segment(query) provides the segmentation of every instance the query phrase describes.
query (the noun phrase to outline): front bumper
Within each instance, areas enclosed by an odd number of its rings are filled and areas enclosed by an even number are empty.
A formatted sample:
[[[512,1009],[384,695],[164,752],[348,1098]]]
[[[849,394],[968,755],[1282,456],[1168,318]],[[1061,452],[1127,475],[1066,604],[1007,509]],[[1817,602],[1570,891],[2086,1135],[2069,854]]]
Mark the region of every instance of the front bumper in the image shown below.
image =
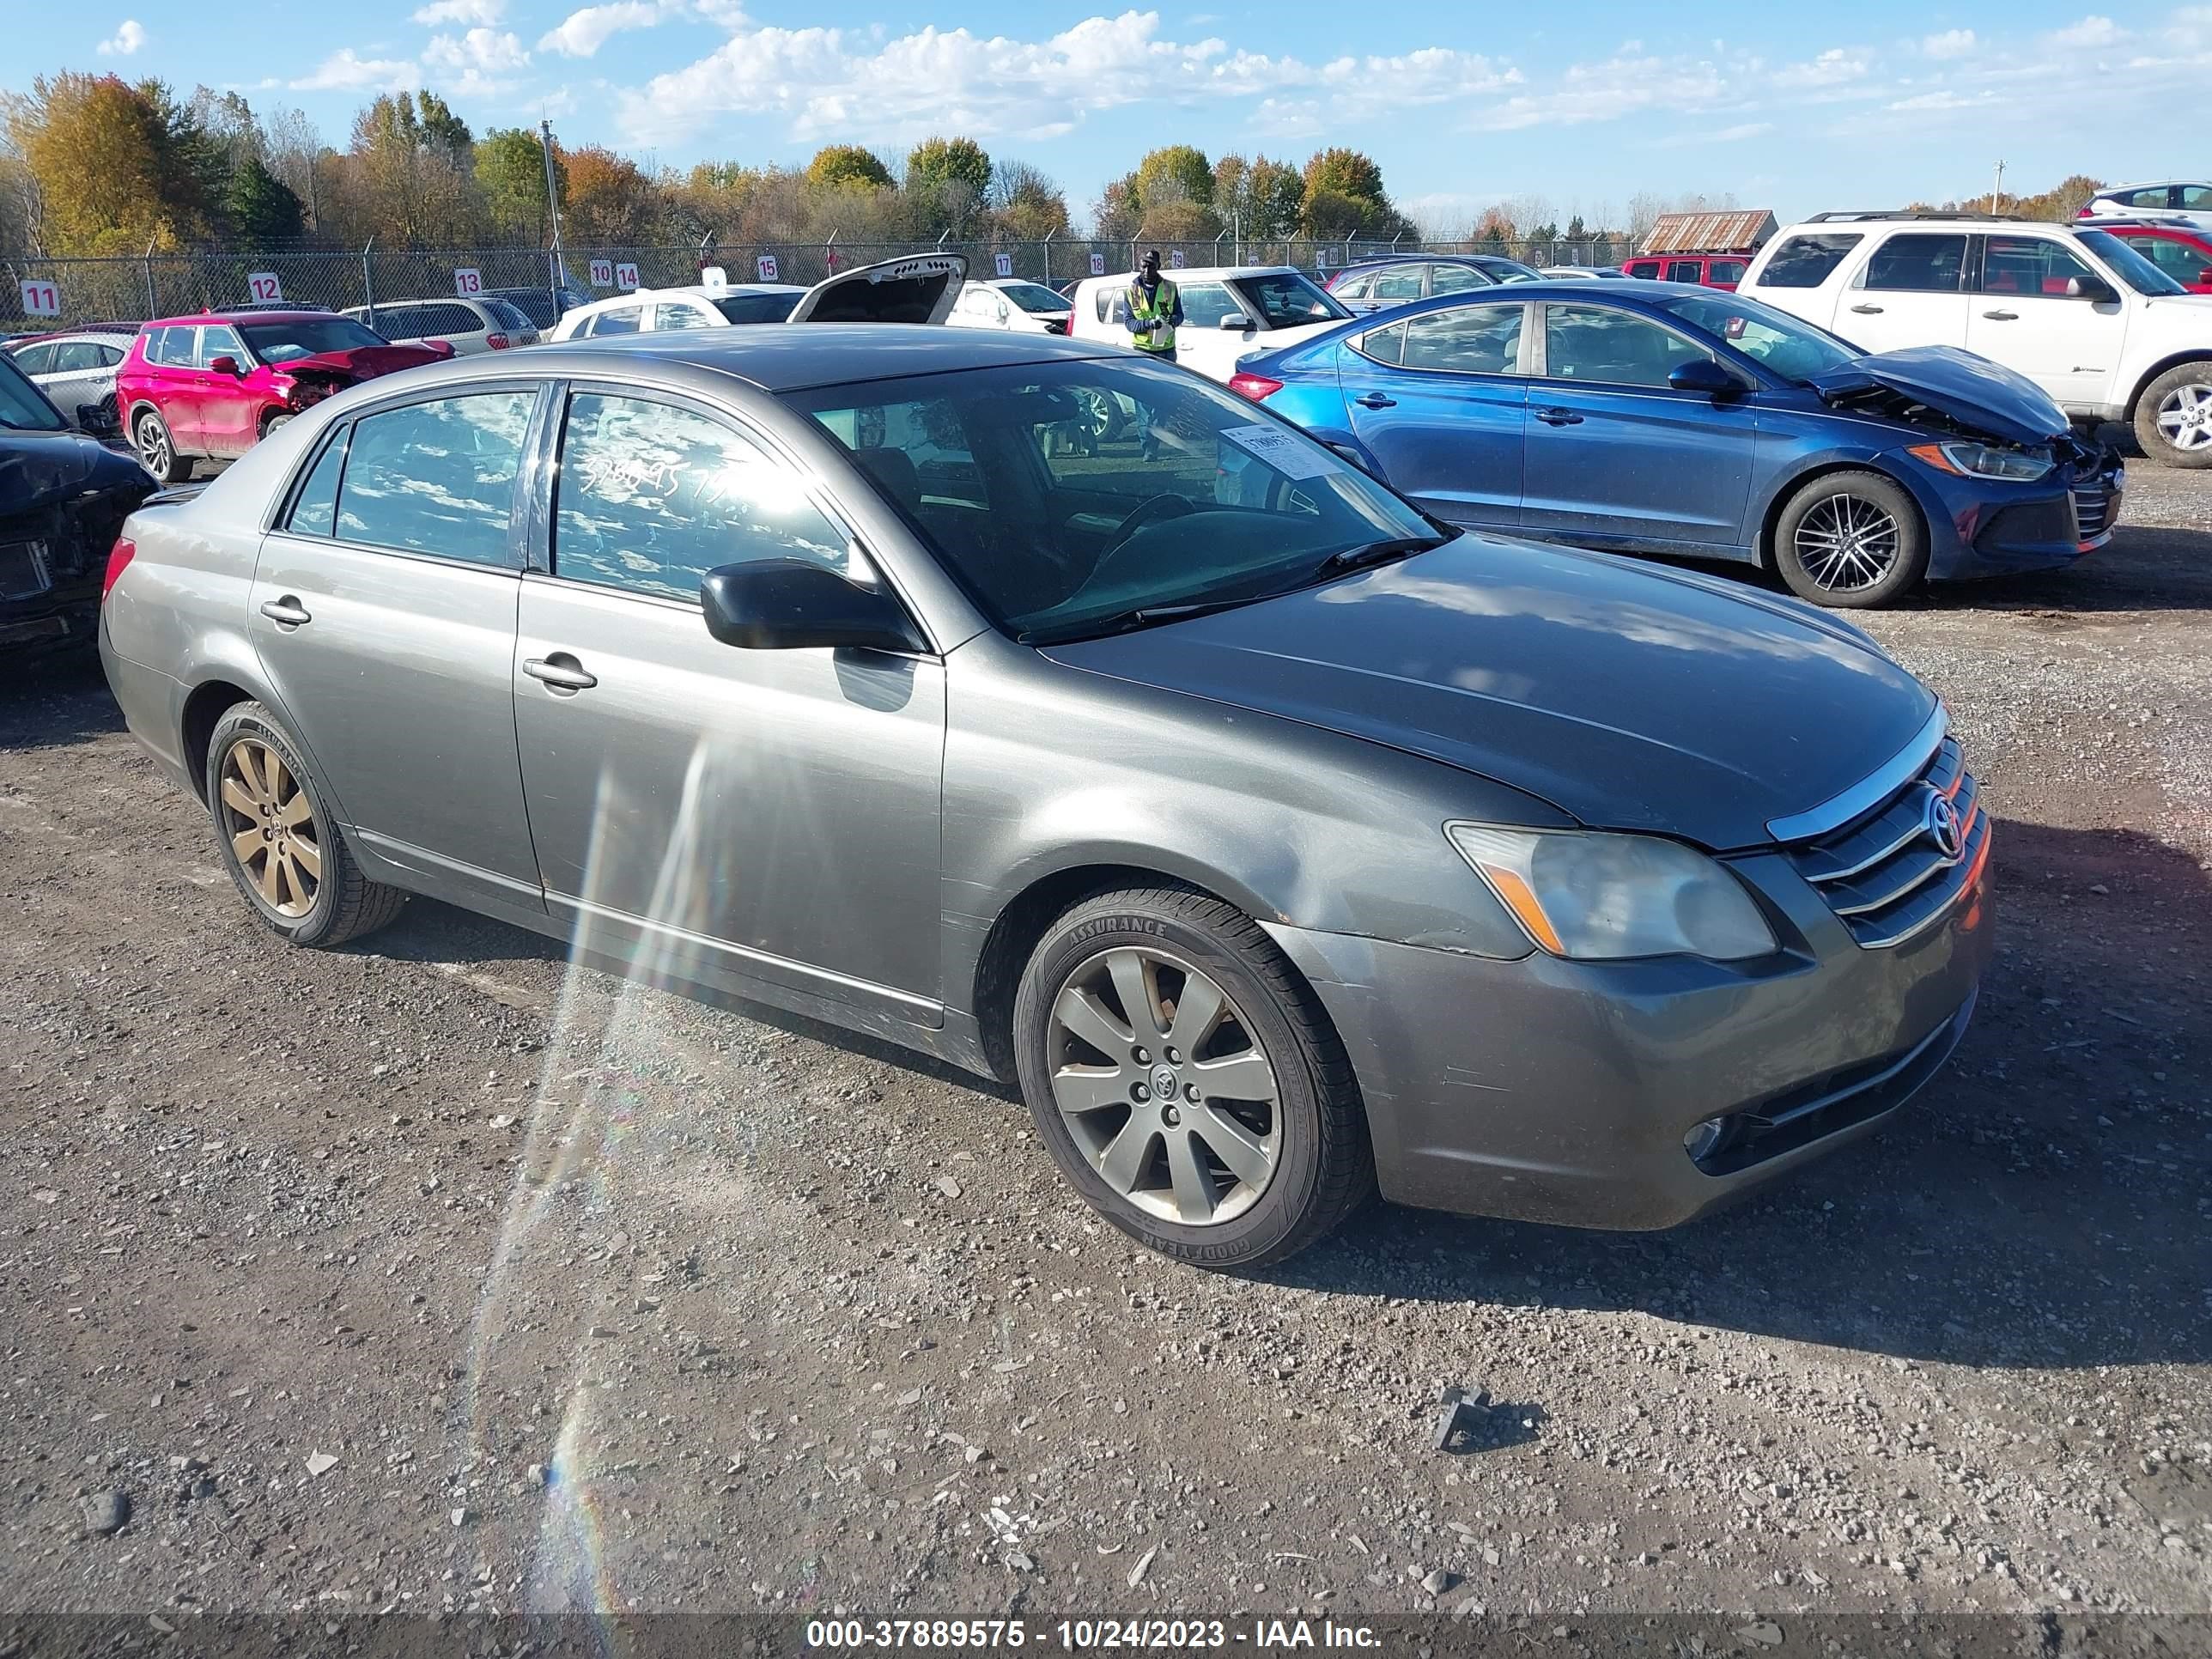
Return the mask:
[[[2063,466],[2049,479],[2030,486],[1948,480],[1938,493],[1948,513],[1943,520],[1930,513],[1934,539],[1929,574],[1937,580],[1968,580],[2061,568],[2108,544],[2119,519],[2125,483],[2124,468],[2116,459],[2104,464]]]
[[[1729,965],[1675,958],[1614,963],[1568,963],[1540,953],[1511,962],[1269,924],[1268,930],[1311,983],[1346,1043],[1364,1094],[1382,1195],[1402,1204],[1513,1218],[1609,1229],[1655,1230],[1688,1221],[1878,1127],[1939,1069],[1964,1031],[1993,946],[1990,876],[1985,860],[1940,921],[1893,948],[1865,949],[1781,854],[1734,862],[1784,922],[1784,951],[1756,963]],[[1692,1162],[1682,1139],[1700,1121],[1722,1113],[1751,1113],[1766,1127],[1710,1171]]]

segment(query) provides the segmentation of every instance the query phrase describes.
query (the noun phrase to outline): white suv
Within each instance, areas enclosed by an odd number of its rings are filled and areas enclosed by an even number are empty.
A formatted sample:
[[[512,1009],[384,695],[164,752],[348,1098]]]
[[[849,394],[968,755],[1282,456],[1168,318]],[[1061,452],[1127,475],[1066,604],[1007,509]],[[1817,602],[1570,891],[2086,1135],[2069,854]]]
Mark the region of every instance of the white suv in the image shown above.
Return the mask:
[[[2050,223],[1913,213],[1821,214],[1778,235],[1759,253],[1740,290],[1827,329],[1871,354],[1929,344],[1962,347],[2018,372],[2044,388],[2077,422],[2129,422],[2146,454],[2175,465],[2212,466],[2212,296],[2192,295],[2107,231]]]

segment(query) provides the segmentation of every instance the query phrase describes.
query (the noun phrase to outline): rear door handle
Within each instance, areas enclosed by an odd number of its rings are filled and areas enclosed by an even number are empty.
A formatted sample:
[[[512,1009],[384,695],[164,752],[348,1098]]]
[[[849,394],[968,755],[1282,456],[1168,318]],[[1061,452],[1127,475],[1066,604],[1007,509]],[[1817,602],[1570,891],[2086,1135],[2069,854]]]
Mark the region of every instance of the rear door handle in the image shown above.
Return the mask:
[[[1553,407],[1535,411],[1535,418],[1548,425],[1561,427],[1582,423],[1584,417],[1581,415],[1565,408]]]
[[[2007,321],[2018,319],[2019,313],[2005,310],[1990,310],[1983,312],[1984,318],[1992,320]]]
[[[1875,305],[1861,303],[1855,305],[1850,308],[1855,314],[1882,314],[1884,307]]]
[[[1395,406],[1396,400],[1379,392],[1371,392],[1353,399],[1358,405],[1371,410],[1378,410]]]
[[[262,614],[283,626],[295,627],[309,623],[313,617],[295,596],[285,595],[278,599],[265,602],[259,607]]]
[[[567,653],[556,653],[545,659],[526,659],[522,665],[525,674],[540,681],[557,693],[566,694],[595,687],[598,682],[595,677],[583,668],[578,659]]]

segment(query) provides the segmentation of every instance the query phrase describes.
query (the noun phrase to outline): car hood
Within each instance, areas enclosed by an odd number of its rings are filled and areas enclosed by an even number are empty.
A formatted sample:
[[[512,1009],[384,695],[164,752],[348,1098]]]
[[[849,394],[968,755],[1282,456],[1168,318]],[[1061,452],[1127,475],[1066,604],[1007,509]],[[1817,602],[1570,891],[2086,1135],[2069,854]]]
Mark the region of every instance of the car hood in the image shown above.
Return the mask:
[[[326,374],[356,380],[366,380],[445,359],[446,354],[411,343],[392,343],[316,354],[268,365],[273,373],[283,375]]]
[[[0,428],[0,515],[46,509],[121,487],[150,492],[155,485],[137,460],[108,449],[92,439],[76,434],[45,434]]]
[[[786,320],[794,324],[806,322],[945,324],[957,300],[969,270],[967,258],[958,253],[927,253],[883,261],[837,274],[805,290]]]
[[[1768,821],[1811,810],[1863,781],[1907,745],[1936,708],[1933,695],[1852,626],[1796,602],[1708,578],[1597,555],[1470,533],[1415,558],[1267,601],[1140,631],[1048,647],[1044,654],[1066,665],[1326,727],[1449,763],[1545,799],[1590,827],[1663,833],[1722,851],[1769,843]]]
[[[1840,409],[1871,409],[1906,416],[1909,404],[1923,405],[1984,436],[2014,444],[2043,445],[2069,434],[2069,418],[2048,394],[2027,377],[1971,352],[1948,346],[1924,346],[1863,356],[1812,378],[1810,384],[1826,402]]]

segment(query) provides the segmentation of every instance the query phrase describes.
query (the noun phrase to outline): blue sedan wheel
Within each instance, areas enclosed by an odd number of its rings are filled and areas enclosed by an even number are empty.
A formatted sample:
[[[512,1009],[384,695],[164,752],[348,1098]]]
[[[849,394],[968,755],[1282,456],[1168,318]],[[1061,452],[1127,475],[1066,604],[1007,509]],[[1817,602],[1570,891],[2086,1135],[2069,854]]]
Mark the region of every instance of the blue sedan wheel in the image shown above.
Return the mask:
[[[1881,473],[1856,471],[1826,475],[1805,484],[1790,498],[1777,522],[1771,550],[1776,568],[1795,594],[1815,604],[1835,608],[1871,608],[1890,603],[1917,585],[1926,571],[1929,546],[1917,507],[1903,488]]]

